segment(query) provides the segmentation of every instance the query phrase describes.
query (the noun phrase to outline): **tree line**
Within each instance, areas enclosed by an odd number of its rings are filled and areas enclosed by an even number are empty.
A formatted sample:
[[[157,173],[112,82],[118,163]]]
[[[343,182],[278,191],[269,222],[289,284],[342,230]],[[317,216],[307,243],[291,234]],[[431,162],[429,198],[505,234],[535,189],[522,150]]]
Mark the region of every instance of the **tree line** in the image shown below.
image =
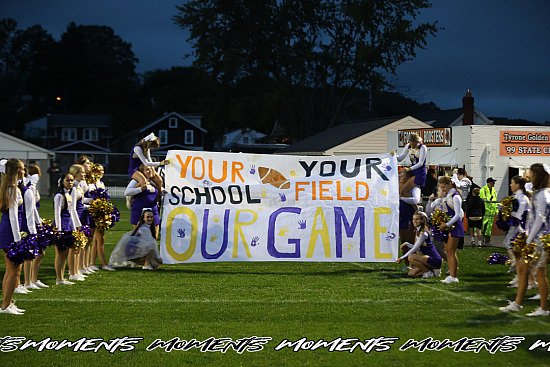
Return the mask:
[[[39,25],[20,30],[14,19],[1,19],[0,24],[0,125],[4,131],[17,134],[23,129],[23,123],[50,113],[86,114],[91,113],[111,114],[115,137],[128,126],[143,126],[169,111],[201,113],[212,140],[220,136],[229,128],[249,128],[268,133],[277,121],[284,129],[290,142],[299,140],[344,121],[377,116],[383,117],[437,109],[433,103],[420,104],[392,90],[391,78],[400,64],[413,59],[418,48],[423,48],[439,29],[436,23],[420,23],[414,20],[430,3],[424,0],[397,0],[389,1],[367,0],[268,0],[259,2],[247,1],[191,0],[180,6],[172,21],[189,31],[194,60],[192,66],[148,71],[142,74],[136,73],[137,58],[130,45],[107,26],[87,26],[70,23],[58,41]]]

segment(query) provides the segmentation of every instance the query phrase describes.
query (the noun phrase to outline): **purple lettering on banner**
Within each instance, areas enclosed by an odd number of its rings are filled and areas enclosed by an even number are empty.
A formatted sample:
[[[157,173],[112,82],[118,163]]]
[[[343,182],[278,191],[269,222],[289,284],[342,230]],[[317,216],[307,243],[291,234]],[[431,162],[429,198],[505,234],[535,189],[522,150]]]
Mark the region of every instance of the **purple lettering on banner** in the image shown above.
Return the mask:
[[[364,207],[358,207],[351,226],[349,224],[345,215],[344,211],[342,207],[334,207],[335,219],[335,226],[336,248],[336,258],[342,258],[342,224],[344,225],[345,233],[348,238],[352,238],[358,223],[359,223],[360,247],[360,257],[365,259],[365,220]]]
[[[201,253],[204,259],[217,259],[226,251],[228,242],[228,230],[230,209],[225,209],[224,220],[224,228],[222,244],[220,249],[217,253],[213,254],[208,253],[206,249],[206,245],[208,234],[208,229],[209,209],[205,209],[204,214],[203,220],[203,224],[202,228],[203,230],[201,238]]]
[[[275,247],[275,228],[277,216],[282,213],[290,213],[301,214],[301,208],[288,207],[284,207],[277,210],[272,213],[269,218],[268,229],[267,248],[268,252],[272,257],[277,258],[300,258],[300,239],[288,239],[288,244],[295,244],[295,251],[290,253],[279,252]]]

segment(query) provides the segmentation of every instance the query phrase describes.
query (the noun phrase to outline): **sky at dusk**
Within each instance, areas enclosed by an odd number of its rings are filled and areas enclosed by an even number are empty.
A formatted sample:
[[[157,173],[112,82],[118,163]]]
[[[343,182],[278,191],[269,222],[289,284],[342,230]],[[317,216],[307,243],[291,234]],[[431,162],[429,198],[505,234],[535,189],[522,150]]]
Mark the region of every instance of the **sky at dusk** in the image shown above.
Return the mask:
[[[442,109],[460,108],[465,91],[469,88],[475,99],[475,106],[486,116],[495,117],[522,118],[539,122],[550,121],[550,20],[550,0],[505,1],[497,0],[475,0],[447,1],[435,0],[433,8],[423,11],[420,21],[438,21],[440,26],[446,28],[438,33],[436,38],[429,38],[426,50],[418,50],[416,59],[400,66],[394,80],[398,91],[421,102],[433,101]],[[123,40],[131,43],[133,51],[140,61],[137,67],[138,73],[156,69],[167,69],[173,66],[190,66],[192,59],[183,58],[192,51],[187,41],[188,33],[175,25],[171,19],[178,11],[175,6],[185,1],[165,0],[0,0],[0,18],[15,18],[21,30],[38,23],[58,40],[70,22],[85,25],[109,25]]]

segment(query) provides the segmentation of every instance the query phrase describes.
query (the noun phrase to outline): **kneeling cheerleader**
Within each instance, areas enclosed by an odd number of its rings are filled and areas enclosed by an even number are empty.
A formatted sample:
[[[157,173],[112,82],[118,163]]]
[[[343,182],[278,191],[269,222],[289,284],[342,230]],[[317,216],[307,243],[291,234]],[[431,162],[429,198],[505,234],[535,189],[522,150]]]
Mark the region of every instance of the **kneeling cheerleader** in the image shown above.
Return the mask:
[[[423,212],[417,211],[413,216],[413,224],[415,228],[415,242],[414,246],[408,242],[402,243],[401,248],[404,253],[408,248],[409,250],[401,257],[394,262],[399,263],[403,260],[408,258],[410,264],[414,266],[408,273],[408,276],[415,277],[429,278],[441,275],[441,270],[442,260],[433,243],[428,228],[428,216]],[[416,253],[420,250],[421,254]]]

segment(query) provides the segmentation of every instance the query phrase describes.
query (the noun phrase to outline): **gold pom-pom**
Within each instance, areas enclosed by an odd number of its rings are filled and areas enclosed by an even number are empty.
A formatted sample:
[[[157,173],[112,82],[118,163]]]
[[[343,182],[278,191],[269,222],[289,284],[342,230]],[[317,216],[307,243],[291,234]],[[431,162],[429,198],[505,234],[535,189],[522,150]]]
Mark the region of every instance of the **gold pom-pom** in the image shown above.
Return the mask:
[[[86,173],[86,183],[91,184],[95,183],[100,180],[101,176],[101,169],[100,169],[98,164],[92,163],[91,163],[89,172]]]
[[[88,242],[88,239],[84,233],[79,231],[73,231],[72,234],[75,239],[74,243],[75,245],[75,249],[79,250],[80,249],[84,248]]]
[[[112,218],[111,214],[114,209],[114,204],[106,199],[100,198],[95,200],[90,204],[89,211],[93,218],[96,226],[99,230],[103,230],[108,229],[112,226]]]
[[[510,196],[507,196],[502,199],[498,205],[499,210],[503,221],[507,221],[509,217],[510,217],[513,210],[513,202],[514,198]]]

